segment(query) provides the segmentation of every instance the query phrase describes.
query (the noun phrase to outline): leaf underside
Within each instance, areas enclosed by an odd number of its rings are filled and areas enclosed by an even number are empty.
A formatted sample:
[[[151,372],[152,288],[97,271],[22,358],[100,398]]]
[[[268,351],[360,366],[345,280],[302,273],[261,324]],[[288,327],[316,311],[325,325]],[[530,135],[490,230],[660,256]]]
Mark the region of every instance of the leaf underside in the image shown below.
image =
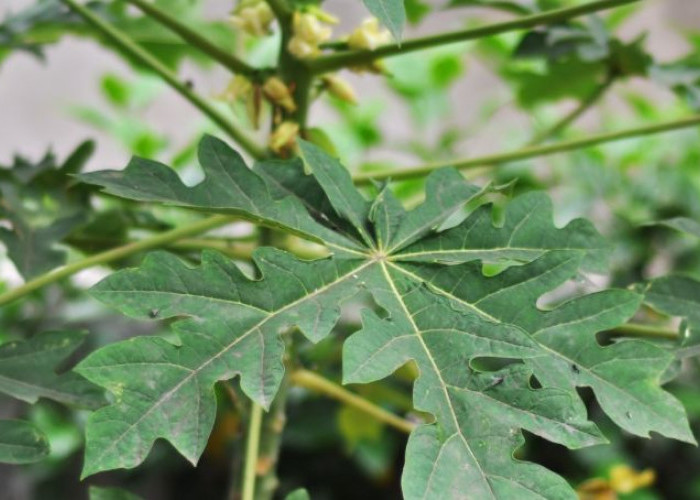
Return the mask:
[[[454,227],[440,232],[441,223],[482,193],[451,169],[439,170],[427,178],[425,203],[407,212],[385,187],[372,203],[356,190],[345,168],[309,143],[300,144],[305,170],[298,160],[247,168],[238,155],[217,139],[207,138],[200,144],[200,158],[207,177],[201,184],[188,188],[166,166],[135,159],[125,171],[91,173],[81,178],[112,193],[143,201],[158,201],[210,211],[230,213],[327,243],[331,257],[306,262],[278,249],[260,248],[254,254],[256,278],[246,277],[232,261],[214,252],[204,252],[200,266],[192,268],[166,252],[150,254],[139,268],[119,271],[92,288],[93,296],[135,318],[174,318],[180,346],[159,338],[136,338],[100,349],[78,365],[78,373],[113,392],[116,402],[91,414],[87,427],[86,475],[109,469],[135,467],[144,460],[156,439],[164,438],[195,464],[206,443],[215,415],[214,383],[239,375],[245,394],[268,408],[284,376],[282,334],[296,327],[313,343],[329,335],[340,316],[340,305],[361,290],[370,291],[378,308],[363,310],[362,327],[345,342],[343,356],[344,382],[364,383],[382,379],[410,360],[420,369],[413,396],[415,408],[435,415],[435,423],[418,426],[409,439],[403,483],[405,498],[577,498],[565,480],[541,466],[513,458],[513,452],[524,444],[523,429],[573,449],[606,442],[596,425],[589,421],[576,387],[590,386],[602,408],[619,427],[642,437],[652,432],[694,443],[682,406],[659,386],[660,377],[671,361],[671,354],[644,341],[624,341],[603,347],[596,342],[595,333],[624,324],[637,310],[642,296],[627,290],[608,290],[576,297],[547,310],[537,307],[539,298],[577,276],[583,269],[604,268],[606,245],[590,223],[578,219],[559,229],[553,225],[551,202],[538,192],[514,199],[506,209],[503,225],[494,225],[489,207],[479,208]],[[496,372],[479,368],[479,358],[500,358],[511,361]],[[506,269],[492,277],[483,274],[483,263],[501,263]],[[297,196],[303,184],[315,196]]]

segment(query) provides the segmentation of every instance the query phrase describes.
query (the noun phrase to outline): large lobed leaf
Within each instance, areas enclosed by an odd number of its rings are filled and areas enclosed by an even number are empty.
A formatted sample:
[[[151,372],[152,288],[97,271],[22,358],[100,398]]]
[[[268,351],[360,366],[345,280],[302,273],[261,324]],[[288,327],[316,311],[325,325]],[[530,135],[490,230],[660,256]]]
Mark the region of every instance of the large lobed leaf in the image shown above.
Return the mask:
[[[642,297],[632,291],[609,290],[574,298],[547,310],[537,307],[538,300],[587,268],[604,268],[606,245],[588,221],[576,220],[561,229],[553,226],[550,202],[541,193],[515,198],[506,209],[503,224],[494,225],[489,207],[482,207],[448,230],[439,229],[450,216],[482,193],[451,169],[439,171],[427,178],[425,203],[407,212],[385,186],[372,203],[354,188],[348,172],[336,161],[308,143],[300,144],[305,170],[297,160],[249,169],[222,143],[209,137],[201,144],[200,157],[207,176],[202,184],[188,188],[163,165],[134,160],[124,172],[102,172],[82,177],[112,192],[132,198],[232,213],[326,242],[333,256],[306,262],[282,251],[264,248],[255,253],[256,278],[245,276],[234,263],[216,253],[204,252],[200,267],[192,268],[166,253],[151,254],[139,268],[117,272],[94,287],[95,297],[135,318],[176,318],[179,346],[159,338],[137,338],[103,348],[80,363],[78,372],[115,394],[115,403],[92,414],[88,423],[85,474],[140,464],[157,438],[167,439],[187,458],[196,463],[212,427],[215,410],[214,383],[239,375],[244,392],[267,408],[283,378],[283,333],[296,326],[312,342],[329,335],[339,316],[339,305],[362,288],[371,292],[378,309],[363,310],[362,328],[344,343],[344,382],[362,383],[381,379],[411,360],[421,373],[413,386],[415,408],[435,415],[435,423],[419,426],[409,440],[403,483],[405,498],[576,498],[566,481],[541,466],[512,458],[524,441],[521,429],[574,449],[606,441],[589,417],[576,389],[590,386],[604,411],[623,429],[642,437],[654,432],[693,443],[682,406],[660,387],[660,376],[672,360],[667,352],[643,341],[625,341],[603,347],[596,342],[596,333],[625,323],[637,309]],[[497,372],[478,368],[480,357],[507,360]],[[489,277],[483,274],[483,261],[500,263],[506,270]]]

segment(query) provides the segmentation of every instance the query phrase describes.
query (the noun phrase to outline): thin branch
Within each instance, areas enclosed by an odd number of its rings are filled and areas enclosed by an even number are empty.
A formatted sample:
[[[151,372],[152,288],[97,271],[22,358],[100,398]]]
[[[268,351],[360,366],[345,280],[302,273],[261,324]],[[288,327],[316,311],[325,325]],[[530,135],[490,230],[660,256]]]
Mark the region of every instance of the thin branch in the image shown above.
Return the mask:
[[[487,37],[512,31],[528,29],[543,25],[561,22],[576,17],[640,1],[641,0],[598,0],[586,4],[553,10],[523,17],[509,21],[471,29],[462,30],[431,36],[404,41],[400,44],[391,44],[380,47],[372,51],[366,50],[344,51],[318,58],[307,63],[308,67],[316,74],[328,72],[348,67],[366,65],[376,60],[452,43]]]
[[[142,251],[165,246],[186,237],[202,233],[208,230],[225,225],[234,221],[235,217],[217,215],[147,238],[137,242],[131,243],[88,257],[54,270],[29,281],[14,289],[0,295],[0,306],[11,302],[45,286],[65,278],[85,269],[124,258]]]
[[[247,76],[252,77],[262,71],[253,67],[214,44],[196,32],[192,30],[175,18],[155,5],[142,0],[124,0],[139,9],[147,15],[174,32],[192,46],[200,50],[233,72]]]
[[[254,500],[256,479],[256,470],[258,459],[262,422],[263,411],[261,406],[253,401],[248,426],[248,435],[246,447],[246,454],[244,466],[242,496],[242,500]]]
[[[582,149],[609,142],[667,132],[700,125],[700,115],[693,115],[686,118],[609,133],[592,135],[588,137],[548,145],[527,147],[508,153],[491,155],[470,159],[456,160],[448,163],[430,164],[402,170],[384,170],[356,175],[353,179],[356,185],[367,185],[373,180],[381,180],[385,179],[402,180],[424,176],[435,170],[445,167],[451,167],[461,170],[470,169],[485,166],[496,166],[517,161],[564,152]]]
[[[246,151],[255,158],[261,158],[265,156],[265,151],[259,146],[243,131],[204,99],[195,93],[169,69],[122,32],[103,20],[88,9],[79,4],[74,0],[61,0],[75,12],[82,17],[124,52],[157,74],[175,90],[184,97],[220,127]]]
[[[610,74],[605,81],[596,87],[590,95],[580,102],[578,106],[554,124],[545,130],[535,135],[532,140],[528,143],[528,146],[535,146],[559,134],[584,114],[599,101],[612,86],[615,80],[614,74]]]
[[[416,424],[401,418],[332,382],[311,371],[300,369],[291,374],[290,380],[293,385],[303,387],[313,391],[321,393],[367,414],[382,422],[395,428],[404,433],[410,433],[416,426]]]

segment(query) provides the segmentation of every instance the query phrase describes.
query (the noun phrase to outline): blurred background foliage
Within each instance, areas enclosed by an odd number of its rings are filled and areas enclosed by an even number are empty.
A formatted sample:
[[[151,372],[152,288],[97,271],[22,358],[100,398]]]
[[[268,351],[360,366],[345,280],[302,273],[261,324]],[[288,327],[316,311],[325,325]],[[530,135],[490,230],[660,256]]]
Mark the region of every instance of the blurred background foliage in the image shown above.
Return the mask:
[[[569,138],[689,115],[700,108],[700,31],[675,29],[686,48],[678,58],[658,57],[646,34],[627,29],[646,7],[643,3],[562,24],[433,49],[386,60],[383,75],[346,75],[357,90],[356,105],[320,92],[310,120],[317,140],[359,172],[437,162]],[[153,105],[169,90],[161,80],[127,58],[131,70],[112,69],[90,83],[100,94],[99,102],[73,102],[62,110],[64,120],[80,123],[100,140],[59,146],[74,148],[72,154],[20,154],[0,167],[0,236],[4,248],[0,286],[7,289],[81,255],[89,255],[192,220],[193,213],[114,200],[74,181],[67,175],[88,168],[110,167],[100,155],[101,142],[114,142],[128,155],[156,158],[178,169],[189,183],[200,179],[194,148],[202,132],[217,133],[216,127],[200,117],[194,124],[185,118],[177,139],[148,117]],[[625,287],[674,272],[700,278],[699,234],[656,222],[680,217],[700,221],[700,137],[696,128],[677,132],[623,141],[554,156],[471,170],[466,174],[477,182],[509,186],[492,200],[498,205],[508,194],[544,189],[554,197],[559,225],[577,216],[589,217],[614,245],[611,277],[586,276],[556,299],[608,285]],[[241,417],[234,409],[238,392],[235,387],[219,387],[220,409],[215,430],[199,467],[194,469],[166,445],[159,443],[144,466],[136,470],[112,472],[79,482],[84,412],[43,400],[31,406],[1,396],[0,417],[30,420],[47,435],[52,450],[47,460],[32,465],[0,466],[1,499],[134,498],[124,491],[102,488],[117,484],[145,499],[224,498],[238,478],[230,476],[242,448]],[[399,480],[406,436],[354,410],[300,388],[291,388],[280,464],[281,496],[303,485],[315,499],[400,498]],[[562,474],[589,499],[700,499],[700,450],[655,436],[648,440],[631,437],[610,424],[601,426],[613,444],[573,452],[530,435],[520,454]],[[65,367],[96,347],[135,335],[169,335],[167,322],[138,323],[106,310],[83,291],[109,270],[96,269],[39,290],[23,301],[0,308],[0,343],[34,336],[57,325],[91,334]],[[114,47],[56,0],[39,0],[23,8],[0,13],[0,90],[4,69],[23,57],[45,61],[66,40],[80,37],[113,54]],[[87,6],[122,30],[165,65],[185,76],[215,74],[208,95],[222,111],[245,123],[245,109],[225,99],[225,85],[208,60],[168,30],[119,1],[89,1]],[[448,1],[406,0],[409,34],[436,31],[432,18],[452,20],[463,27],[581,2],[561,0],[456,0]],[[215,43],[262,65],[274,62],[278,39],[240,37],[224,16],[205,15],[203,1],[156,0],[160,6]],[[297,352],[298,364],[340,381],[341,342],[358,322],[357,305],[348,307],[336,335],[314,346],[302,343]],[[412,372],[406,368],[385,381],[351,389],[390,410],[410,416]],[[669,388],[685,404],[695,431],[700,429],[699,363],[691,357],[680,362]],[[206,240],[207,244],[237,258],[245,267],[256,229],[241,223]],[[422,191],[421,179],[397,183],[395,191],[406,204],[416,203]],[[329,1],[326,8],[342,19],[340,31],[359,22],[356,9]],[[168,248],[196,263],[201,242],[193,238]],[[678,326],[659,312],[647,307],[639,313],[643,320]],[[654,480],[643,479],[619,466],[653,470]],[[607,420],[589,394],[589,410],[600,423]],[[142,254],[111,264],[119,268],[140,261]],[[464,87],[475,72],[482,88]],[[640,487],[621,488],[621,477]],[[2,116],[3,127],[11,127],[12,117]]]

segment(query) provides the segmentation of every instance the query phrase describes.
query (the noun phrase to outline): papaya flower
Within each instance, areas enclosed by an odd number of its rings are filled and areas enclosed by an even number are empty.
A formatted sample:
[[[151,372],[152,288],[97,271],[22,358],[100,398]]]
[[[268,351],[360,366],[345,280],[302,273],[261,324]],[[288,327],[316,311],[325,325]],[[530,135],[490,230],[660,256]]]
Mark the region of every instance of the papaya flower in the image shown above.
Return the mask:
[[[280,154],[289,150],[295,145],[297,137],[299,133],[299,124],[292,121],[284,121],[278,125],[269,138],[268,145],[273,152]]]
[[[289,87],[279,78],[274,75],[266,80],[262,88],[264,94],[272,103],[280,106],[290,113],[296,110],[296,105]]]
[[[242,0],[238,5],[230,18],[230,22],[236,27],[253,36],[265,36],[271,33],[270,26],[274,19],[274,15],[268,4],[263,0]]]
[[[353,104],[357,104],[357,98],[354,90],[348,82],[336,75],[329,74],[321,77],[324,86],[329,93],[341,100]]]

